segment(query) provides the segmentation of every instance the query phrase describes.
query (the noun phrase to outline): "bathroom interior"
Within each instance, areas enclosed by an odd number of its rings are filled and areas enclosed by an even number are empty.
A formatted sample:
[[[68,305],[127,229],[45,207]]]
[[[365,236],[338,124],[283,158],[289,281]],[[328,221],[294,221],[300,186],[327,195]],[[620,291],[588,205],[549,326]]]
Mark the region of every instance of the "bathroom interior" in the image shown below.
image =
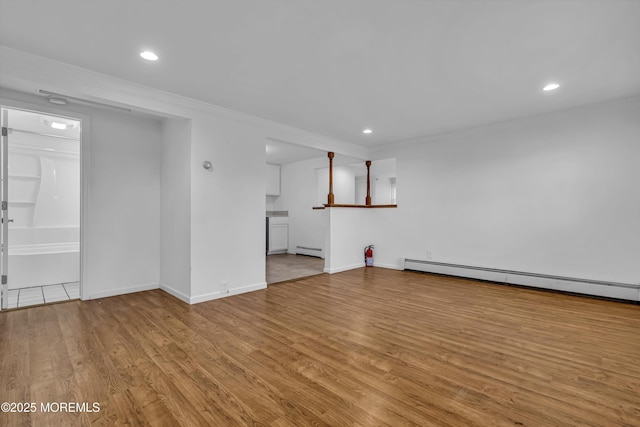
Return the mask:
[[[3,145],[2,178],[3,200],[7,201],[2,223],[2,276],[8,278],[2,286],[2,309],[10,309],[80,298],[80,182],[81,120],[16,109],[2,108]]]

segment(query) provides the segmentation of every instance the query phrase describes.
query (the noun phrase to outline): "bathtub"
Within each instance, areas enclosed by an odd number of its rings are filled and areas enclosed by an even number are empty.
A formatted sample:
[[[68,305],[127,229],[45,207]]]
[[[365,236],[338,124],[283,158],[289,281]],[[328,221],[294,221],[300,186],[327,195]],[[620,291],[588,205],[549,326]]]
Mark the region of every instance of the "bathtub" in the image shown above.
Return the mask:
[[[8,272],[8,283],[9,289],[14,289],[55,284],[77,282],[80,274],[79,227],[39,227],[37,228],[10,228],[9,233]]]

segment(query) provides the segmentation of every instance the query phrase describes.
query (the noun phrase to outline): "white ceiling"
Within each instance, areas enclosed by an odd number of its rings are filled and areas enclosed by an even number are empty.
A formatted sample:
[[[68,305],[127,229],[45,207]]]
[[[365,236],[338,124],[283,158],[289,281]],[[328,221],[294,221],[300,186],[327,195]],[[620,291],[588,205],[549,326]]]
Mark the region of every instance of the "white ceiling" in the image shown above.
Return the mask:
[[[271,138],[267,138],[265,150],[266,150],[266,163],[281,165],[305,160],[316,159],[322,159],[324,163],[328,166],[327,151],[296,144]],[[358,158],[340,154],[335,157],[333,164],[339,166],[347,165],[362,160]]]
[[[111,0],[102,2],[81,0],[0,0],[0,44],[144,85],[244,112],[368,147],[617,98],[640,94],[640,1],[610,0],[512,0],[432,1],[408,0]],[[143,49],[153,49],[161,58],[155,63],[142,61],[137,54]],[[563,86],[555,92],[541,92],[542,85],[555,80]],[[365,126],[375,130],[370,136],[360,133]]]
[[[285,142],[283,141],[268,139],[266,143],[266,163],[281,165],[309,159],[327,157],[327,152],[321,150]]]

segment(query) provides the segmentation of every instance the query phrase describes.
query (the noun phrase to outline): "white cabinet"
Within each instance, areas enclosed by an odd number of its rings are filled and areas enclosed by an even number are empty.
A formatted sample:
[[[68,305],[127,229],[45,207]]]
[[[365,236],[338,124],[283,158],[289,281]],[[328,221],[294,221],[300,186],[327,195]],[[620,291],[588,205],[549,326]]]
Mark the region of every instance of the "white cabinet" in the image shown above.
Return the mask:
[[[266,196],[280,196],[280,166],[278,165],[266,164]]]
[[[282,253],[286,253],[288,249],[288,217],[271,217],[269,220],[269,241],[268,254]]]

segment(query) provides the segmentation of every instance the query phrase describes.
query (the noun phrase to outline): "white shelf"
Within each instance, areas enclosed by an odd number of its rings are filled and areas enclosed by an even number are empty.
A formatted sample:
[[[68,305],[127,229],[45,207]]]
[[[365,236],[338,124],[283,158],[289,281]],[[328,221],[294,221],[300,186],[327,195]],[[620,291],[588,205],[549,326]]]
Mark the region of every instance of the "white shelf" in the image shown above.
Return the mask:
[[[30,179],[36,180],[40,180],[41,178],[41,176],[31,175],[21,175],[9,174],[8,177],[14,179],[25,179],[32,180]]]

